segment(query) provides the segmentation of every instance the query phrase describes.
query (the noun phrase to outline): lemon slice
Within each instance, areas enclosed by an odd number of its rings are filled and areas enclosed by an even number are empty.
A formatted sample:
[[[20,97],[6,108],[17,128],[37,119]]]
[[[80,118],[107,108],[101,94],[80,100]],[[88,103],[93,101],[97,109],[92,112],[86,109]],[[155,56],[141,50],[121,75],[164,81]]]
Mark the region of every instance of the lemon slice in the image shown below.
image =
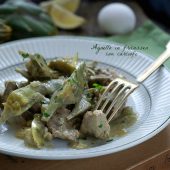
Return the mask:
[[[72,12],[75,12],[78,8],[80,4],[80,0],[52,0],[55,2],[59,5],[63,6],[64,8]]]
[[[52,6],[51,7],[51,8],[49,12],[50,15],[55,25],[60,28],[65,29],[74,29],[81,26],[83,23],[84,25],[85,19],[83,18],[78,16],[71,12],[56,4]]]

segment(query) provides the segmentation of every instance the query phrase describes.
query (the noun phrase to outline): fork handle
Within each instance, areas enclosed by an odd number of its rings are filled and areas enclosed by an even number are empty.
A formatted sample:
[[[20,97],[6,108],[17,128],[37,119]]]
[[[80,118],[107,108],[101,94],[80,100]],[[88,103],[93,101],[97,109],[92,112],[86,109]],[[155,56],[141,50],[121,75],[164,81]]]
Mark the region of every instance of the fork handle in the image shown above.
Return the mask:
[[[169,49],[167,48],[152,64],[145,70],[144,71],[144,72],[137,77],[137,82],[141,83],[146,79],[155,71],[170,57],[170,47]]]

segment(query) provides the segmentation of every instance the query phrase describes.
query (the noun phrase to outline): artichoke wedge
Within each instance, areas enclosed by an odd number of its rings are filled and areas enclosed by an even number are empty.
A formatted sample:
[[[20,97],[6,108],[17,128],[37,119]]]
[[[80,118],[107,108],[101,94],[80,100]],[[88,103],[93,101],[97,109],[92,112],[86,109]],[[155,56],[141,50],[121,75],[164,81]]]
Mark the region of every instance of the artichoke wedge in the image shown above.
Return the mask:
[[[24,140],[24,142],[27,146],[40,149],[46,146],[47,142],[51,141],[52,139],[52,134],[48,132],[48,130],[45,126],[41,120],[41,115],[39,114],[35,114],[31,124],[31,127],[23,128],[17,131],[16,136],[16,137]]]
[[[43,123],[42,124],[40,115],[37,114],[34,118],[31,125],[31,128],[33,139],[37,147],[38,148],[42,148],[45,144],[45,140],[44,136],[45,132],[45,127]]]
[[[79,115],[85,113],[89,108],[90,110],[91,105],[90,101],[89,103],[88,101],[86,97],[87,96],[83,96],[81,99],[75,106],[71,113],[67,116],[67,120],[69,120]]]
[[[44,98],[44,96],[38,92],[36,92],[29,86],[27,86],[20,89],[18,89],[12,92],[8,97],[6,101],[3,105],[4,105],[4,109],[1,115],[0,120],[0,124],[5,122],[12,117],[21,115],[23,113],[33,106],[34,104],[43,100]]]
[[[87,85],[86,72],[86,66],[84,62],[83,62],[79,64],[78,65],[76,69],[67,80],[63,86],[62,90],[54,92],[54,93],[51,98],[50,102],[46,110],[43,114],[43,119],[44,121],[48,121],[58,108],[69,105],[70,104],[75,104],[79,102],[82,97],[83,92]]]
[[[63,83],[63,81],[57,80],[52,80],[45,83],[42,83],[38,81],[35,81],[24,87],[19,89],[15,90],[8,95],[6,102],[2,105],[4,105],[4,109],[1,115],[0,120],[0,124],[5,122],[12,117],[21,115],[30,108],[36,103],[46,100],[44,96],[46,95],[50,95],[55,91],[61,88]]]
[[[39,54],[34,54],[34,55],[21,51],[19,51],[19,54],[24,58],[29,58],[30,60],[26,65],[27,70],[23,70],[17,69],[15,70],[29,80],[42,80],[51,79],[55,79],[59,77],[59,73],[56,71],[55,71],[48,67],[48,66],[44,58]]]

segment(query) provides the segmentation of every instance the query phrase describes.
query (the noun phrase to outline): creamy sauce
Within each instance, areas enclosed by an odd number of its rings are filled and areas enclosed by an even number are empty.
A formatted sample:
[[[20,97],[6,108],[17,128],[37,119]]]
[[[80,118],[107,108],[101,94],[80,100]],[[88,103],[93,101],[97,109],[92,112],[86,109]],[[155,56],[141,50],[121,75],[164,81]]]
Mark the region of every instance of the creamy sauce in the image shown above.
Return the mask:
[[[106,140],[97,139],[93,137],[86,137],[84,140],[83,138],[78,140],[78,142],[75,142],[69,143],[70,147],[74,148],[75,149],[81,149],[90,148],[102,145],[112,141],[118,139],[123,136],[125,136],[128,132],[128,128],[133,125],[136,121],[137,120],[137,116],[134,112],[130,107],[126,107],[122,112],[119,117],[114,120],[110,123],[110,138]],[[23,133],[24,135],[23,130],[22,128],[25,127],[25,122],[19,117],[14,119],[13,120],[13,121],[9,123],[13,130],[14,129],[15,129],[16,135],[16,137],[22,139],[24,138]],[[49,142],[45,147],[49,148],[53,148],[53,147]],[[17,126],[20,125],[19,127]],[[31,147],[33,147],[32,145]]]
[[[75,149],[82,149],[94,147],[102,145],[117,139],[121,137],[126,135],[128,132],[128,128],[133,125],[136,121],[137,120],[137,116],[130,107],[126,107],[122,112],[119,117],[114,120],[110,123],[110,138],[107,140],[102,140],[91,137],[87,137],[86,139],[79,139],[78,142],[70,143],[70,146]]]

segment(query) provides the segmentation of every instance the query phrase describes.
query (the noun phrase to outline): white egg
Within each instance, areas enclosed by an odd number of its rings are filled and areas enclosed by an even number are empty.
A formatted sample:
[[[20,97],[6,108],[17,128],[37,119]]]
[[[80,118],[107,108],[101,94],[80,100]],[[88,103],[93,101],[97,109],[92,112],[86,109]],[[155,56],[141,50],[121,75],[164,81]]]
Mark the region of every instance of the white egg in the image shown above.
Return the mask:
[[[124,34],[129,32],[133,30],[136,24],[136,18],[134,13],[130,7],[124,4],[120,3],[112,3],[103,7],[100,11],[98,15],[98,21],[99,25],[103,31],[104,31],[109,34]]]

